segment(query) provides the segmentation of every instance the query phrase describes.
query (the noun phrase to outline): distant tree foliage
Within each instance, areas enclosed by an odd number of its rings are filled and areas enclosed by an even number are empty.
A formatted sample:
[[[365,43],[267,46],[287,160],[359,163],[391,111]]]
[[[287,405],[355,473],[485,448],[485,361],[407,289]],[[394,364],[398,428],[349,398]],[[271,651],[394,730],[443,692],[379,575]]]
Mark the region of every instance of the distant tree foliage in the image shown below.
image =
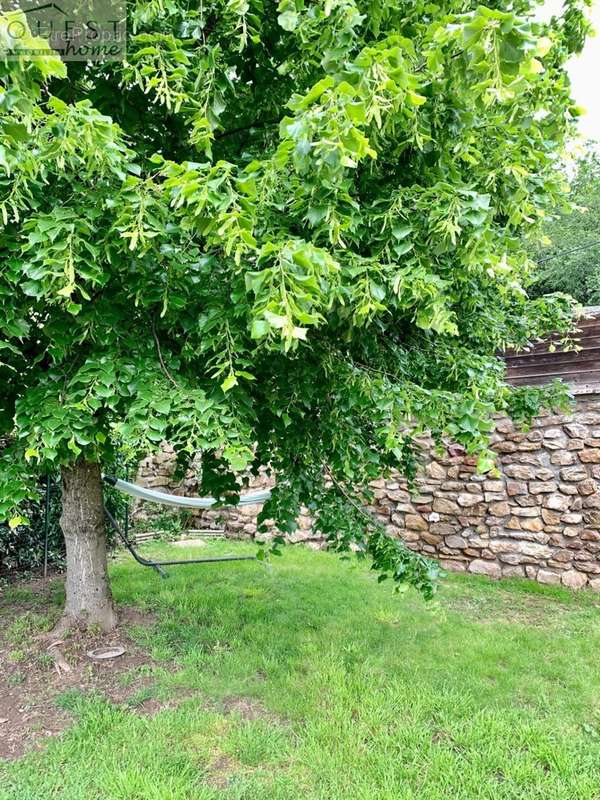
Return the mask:
[[[543,238],[540,244],[531,245],[531,256],[539,264],[531,289],[531,295],[539,296],[552,292],[563,292],[569,294],[584,305],[600,305],[600,150],[598,144],[590,143],[583,157],[578,161],[575,175],[571,184],[571,200],[573,207],[561,211],[542,227]]]

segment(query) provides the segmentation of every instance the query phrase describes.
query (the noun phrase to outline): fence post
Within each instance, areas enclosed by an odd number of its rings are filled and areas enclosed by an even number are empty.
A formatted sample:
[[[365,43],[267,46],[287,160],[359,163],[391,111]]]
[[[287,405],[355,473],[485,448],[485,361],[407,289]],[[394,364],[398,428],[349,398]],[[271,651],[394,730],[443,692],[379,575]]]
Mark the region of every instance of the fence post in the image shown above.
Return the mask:
[[[48,571],[48,550],[49,528],[50,502],[51,479],[48,473],[46,477],[45,502],[45,513],[44,532],[45,536],[44,547],[44,565],[43,576],[46,580]]]

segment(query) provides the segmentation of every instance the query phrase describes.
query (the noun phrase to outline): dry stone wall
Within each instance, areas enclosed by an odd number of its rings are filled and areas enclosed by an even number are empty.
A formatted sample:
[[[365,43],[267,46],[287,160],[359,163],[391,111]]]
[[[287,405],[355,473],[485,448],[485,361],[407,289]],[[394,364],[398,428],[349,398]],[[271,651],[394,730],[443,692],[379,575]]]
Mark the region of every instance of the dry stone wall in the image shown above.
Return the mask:
[[[439,559],[445,568],[498,578],[518,576],[576,589],[587,585],[600,592],[600,395],[580,397],[571,415],[541,414],[526,433],[515,429],[510,420],[498,418],[493,439],[500,475],[492,478],[476,474],[476,458],[467,456],[461,447],[450,443],[443,453],[436,452],[431,441],[424,441],[424,469],[417,483],[418,493],[411,496],[405,483],[399,475],[373,482],[375,501],[371,509],[386,526],[389,533],[403,539],[410,548]],[[223,525],[229,536],[256,537],[256,517],[259,507],[249,507],[205,513],[194,521],[197,526]],[[139,478],[148,485],[173,490],[168,478],[172,453],[157,466],[152,458],[143,464]],[[304,542],[316,548],[324,544],[312,530],[310,517],[302,514],[297,532],[289,538],[293,542]],[[175,488],[182,494],[198,493],[193,476]],[[268,486],[269,478],[263,472],[255,486]]]
[[[576,589],[588,585],[600,591],[600,399],[580,398],[573,415],[542,414],[527,433],[516,430],[510,420],[498,419],[493,445],[498,455],[499,476],[492,478],[476,474],[475,458],[466,456],[459,447],[450,445],[442,456],[432,450],[419,485],[419,496],[410,498],[406,485],[399,481],[397,490],[381,479],[375,483],[377,502],[374,509],[387,525],[389,532],[401,536],[411,548],[440,559],[447,569],[487,575],[494,578],[519,576]]]

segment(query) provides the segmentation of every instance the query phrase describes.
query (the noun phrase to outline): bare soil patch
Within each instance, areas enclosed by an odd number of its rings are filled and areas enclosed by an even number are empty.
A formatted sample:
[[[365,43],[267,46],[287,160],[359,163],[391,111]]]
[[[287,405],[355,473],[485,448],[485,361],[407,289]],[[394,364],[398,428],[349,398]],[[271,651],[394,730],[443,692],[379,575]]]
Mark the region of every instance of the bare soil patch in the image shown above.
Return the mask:
[[[213,788],[223,790],[228,788],[232,776],[240,772],[240,764],[230,756],[224,754],[217,751],[208,766],[207,771],[206,779],[207,784]]]
[[[251,698],[237,695],[227,697],[222,700],[222,707],[225,714],[238,714],[242,719],[251,721],[262,718],[265,719],[273,719],[273,715],[259,702]]]
[[[10,586],[0,597],[0,759],[16,759],[28,750],[42,745],[47,738],[59,733],[72,723],[72,715],[57,705],[58,696],[70,690],[101,693],[114,703],[124,703],[152,683],[152,669],[157,666],[129,635],[132,626],[148,625],[154,622],[153,616],[130,608],[119,607],[119,627],[112,633],[71,631],[62,638],[57,648],[48,649],[53,640],[45,633],[60,615],[60,608],[55,599],[57,591],[56,581],[34,580]],[[86,656],[89,650],[120,645],[126,650],[123,655],[112,660],[96,661]],[[141,707],[142,713],[154,713],[156,709]]]

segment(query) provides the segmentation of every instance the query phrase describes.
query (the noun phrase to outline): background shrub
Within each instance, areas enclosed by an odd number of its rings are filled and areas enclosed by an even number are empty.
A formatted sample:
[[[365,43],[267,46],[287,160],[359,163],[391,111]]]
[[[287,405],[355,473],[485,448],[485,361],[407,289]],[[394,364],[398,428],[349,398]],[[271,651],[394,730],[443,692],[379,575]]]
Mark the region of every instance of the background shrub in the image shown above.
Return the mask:
[[[0,525],[0,573],[18,571],[37,571],[43,567],[44,561],[45,531],[45,497],[46,489],[45,481],[38,486],[39,498],[35,501],[27,503],[24,509],[30,524],[11,529],[8,525]],[[50,503],[48,519],[48,565],[54,568],[61,568],[64,564],[64,542],[59,522],[61,510],[61,497],[60,484],[51,479]]]

